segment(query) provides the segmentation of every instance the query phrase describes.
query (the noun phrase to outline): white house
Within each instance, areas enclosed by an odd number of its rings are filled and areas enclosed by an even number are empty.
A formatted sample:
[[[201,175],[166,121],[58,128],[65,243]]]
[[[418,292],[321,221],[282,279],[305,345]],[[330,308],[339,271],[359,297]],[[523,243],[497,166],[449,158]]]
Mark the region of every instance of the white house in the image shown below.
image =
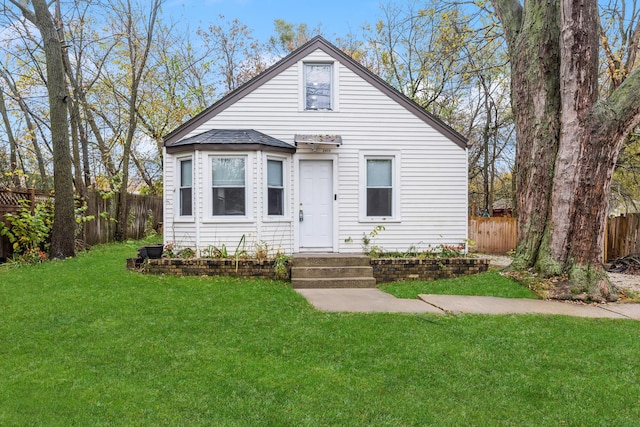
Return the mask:
[[[464,245],[467,237],[467,143],[463,137],[321,37],[316,37],[243,86],[232,92],[169,134],[164,141],[164,240],[180,247],[190,247],[200,251],[224,245],[231,254],[242,240],[249,251],[257,243],[285,253],[308,252],[362,253],[362,237],[379,225],[385,226],[372,243],[386,250],[428,249],[447,244]]]

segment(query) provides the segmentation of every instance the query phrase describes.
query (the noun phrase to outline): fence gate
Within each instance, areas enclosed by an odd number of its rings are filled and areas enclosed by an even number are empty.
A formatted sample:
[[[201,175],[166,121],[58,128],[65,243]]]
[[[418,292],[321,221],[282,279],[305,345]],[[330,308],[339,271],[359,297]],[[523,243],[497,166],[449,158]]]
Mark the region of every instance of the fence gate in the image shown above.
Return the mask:
[[[504,254],[515,249],[517,241],[517,219],[508,217],[492,217],[488,218],[482,217],[469,217],[469,239],[476,243],[476,250],[481,253],[500,254]]]

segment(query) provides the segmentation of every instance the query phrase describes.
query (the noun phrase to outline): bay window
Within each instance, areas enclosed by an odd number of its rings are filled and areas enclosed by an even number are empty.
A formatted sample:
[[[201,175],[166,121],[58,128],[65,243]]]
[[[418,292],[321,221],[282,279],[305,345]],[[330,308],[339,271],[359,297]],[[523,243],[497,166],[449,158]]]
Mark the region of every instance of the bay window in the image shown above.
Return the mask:
[[[267,162],[267,214],[273,216],[280,216],[284,215],[284,191],[283,168],[283,160],[275,160],[269,159]]]
[[[179,170],[180,174],[179,191],[179,210],[180,216],[191,216],[193,213],[193,190],[192,185],[193,167],[193,163],[191,159],[187,159],[183,160],[179,160]]]
[[[212,211],[214,216],[224,216],[233,215],[242,216],[246,215],[246,162],[244,157],[212,157],[212,181],[213,201]]]

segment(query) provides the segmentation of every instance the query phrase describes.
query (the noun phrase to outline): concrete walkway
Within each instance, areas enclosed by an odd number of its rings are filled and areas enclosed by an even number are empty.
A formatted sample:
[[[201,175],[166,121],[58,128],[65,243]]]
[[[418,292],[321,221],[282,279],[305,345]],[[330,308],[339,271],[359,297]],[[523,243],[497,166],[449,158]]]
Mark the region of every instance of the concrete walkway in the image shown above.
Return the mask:
[[[559,315],[593,318],[615,318],[640,320],[640,304],[628,304],[618,303],[594,305],[587,305],[555,301],[505,298],[477,296],[433,295],[419,295],[419,299],[403,299],[397,298],[376,288],[359,288],[357,289],[296,289],[296,291],[308,299],[315,308],[325,311],[352,312],[428,313],[443,314],[457,314],[461,313],[480,314],[536,314]]]

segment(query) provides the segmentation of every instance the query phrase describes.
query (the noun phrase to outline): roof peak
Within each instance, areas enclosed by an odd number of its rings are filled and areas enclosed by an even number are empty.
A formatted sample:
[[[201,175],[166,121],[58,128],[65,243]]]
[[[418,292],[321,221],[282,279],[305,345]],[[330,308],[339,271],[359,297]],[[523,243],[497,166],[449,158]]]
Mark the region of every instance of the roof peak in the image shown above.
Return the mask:
[[[177,142],[198,127],[225,109],[267,82],[287,68],[293,65],[317,49],[321,49],[330,56],[339,61],[345,66],[373,86],[380,90],[410,112],[434,128],[463,149],[467,148],[467,139],[445,123],[439,118],[429,113],[417,103],[407,97],[381,78],[369,70],[346,53],[320,35],[317,35],[281,59],[266,70],[220,99],[209,107],[174,130],[164,138],[164,145],[169,146]]]

